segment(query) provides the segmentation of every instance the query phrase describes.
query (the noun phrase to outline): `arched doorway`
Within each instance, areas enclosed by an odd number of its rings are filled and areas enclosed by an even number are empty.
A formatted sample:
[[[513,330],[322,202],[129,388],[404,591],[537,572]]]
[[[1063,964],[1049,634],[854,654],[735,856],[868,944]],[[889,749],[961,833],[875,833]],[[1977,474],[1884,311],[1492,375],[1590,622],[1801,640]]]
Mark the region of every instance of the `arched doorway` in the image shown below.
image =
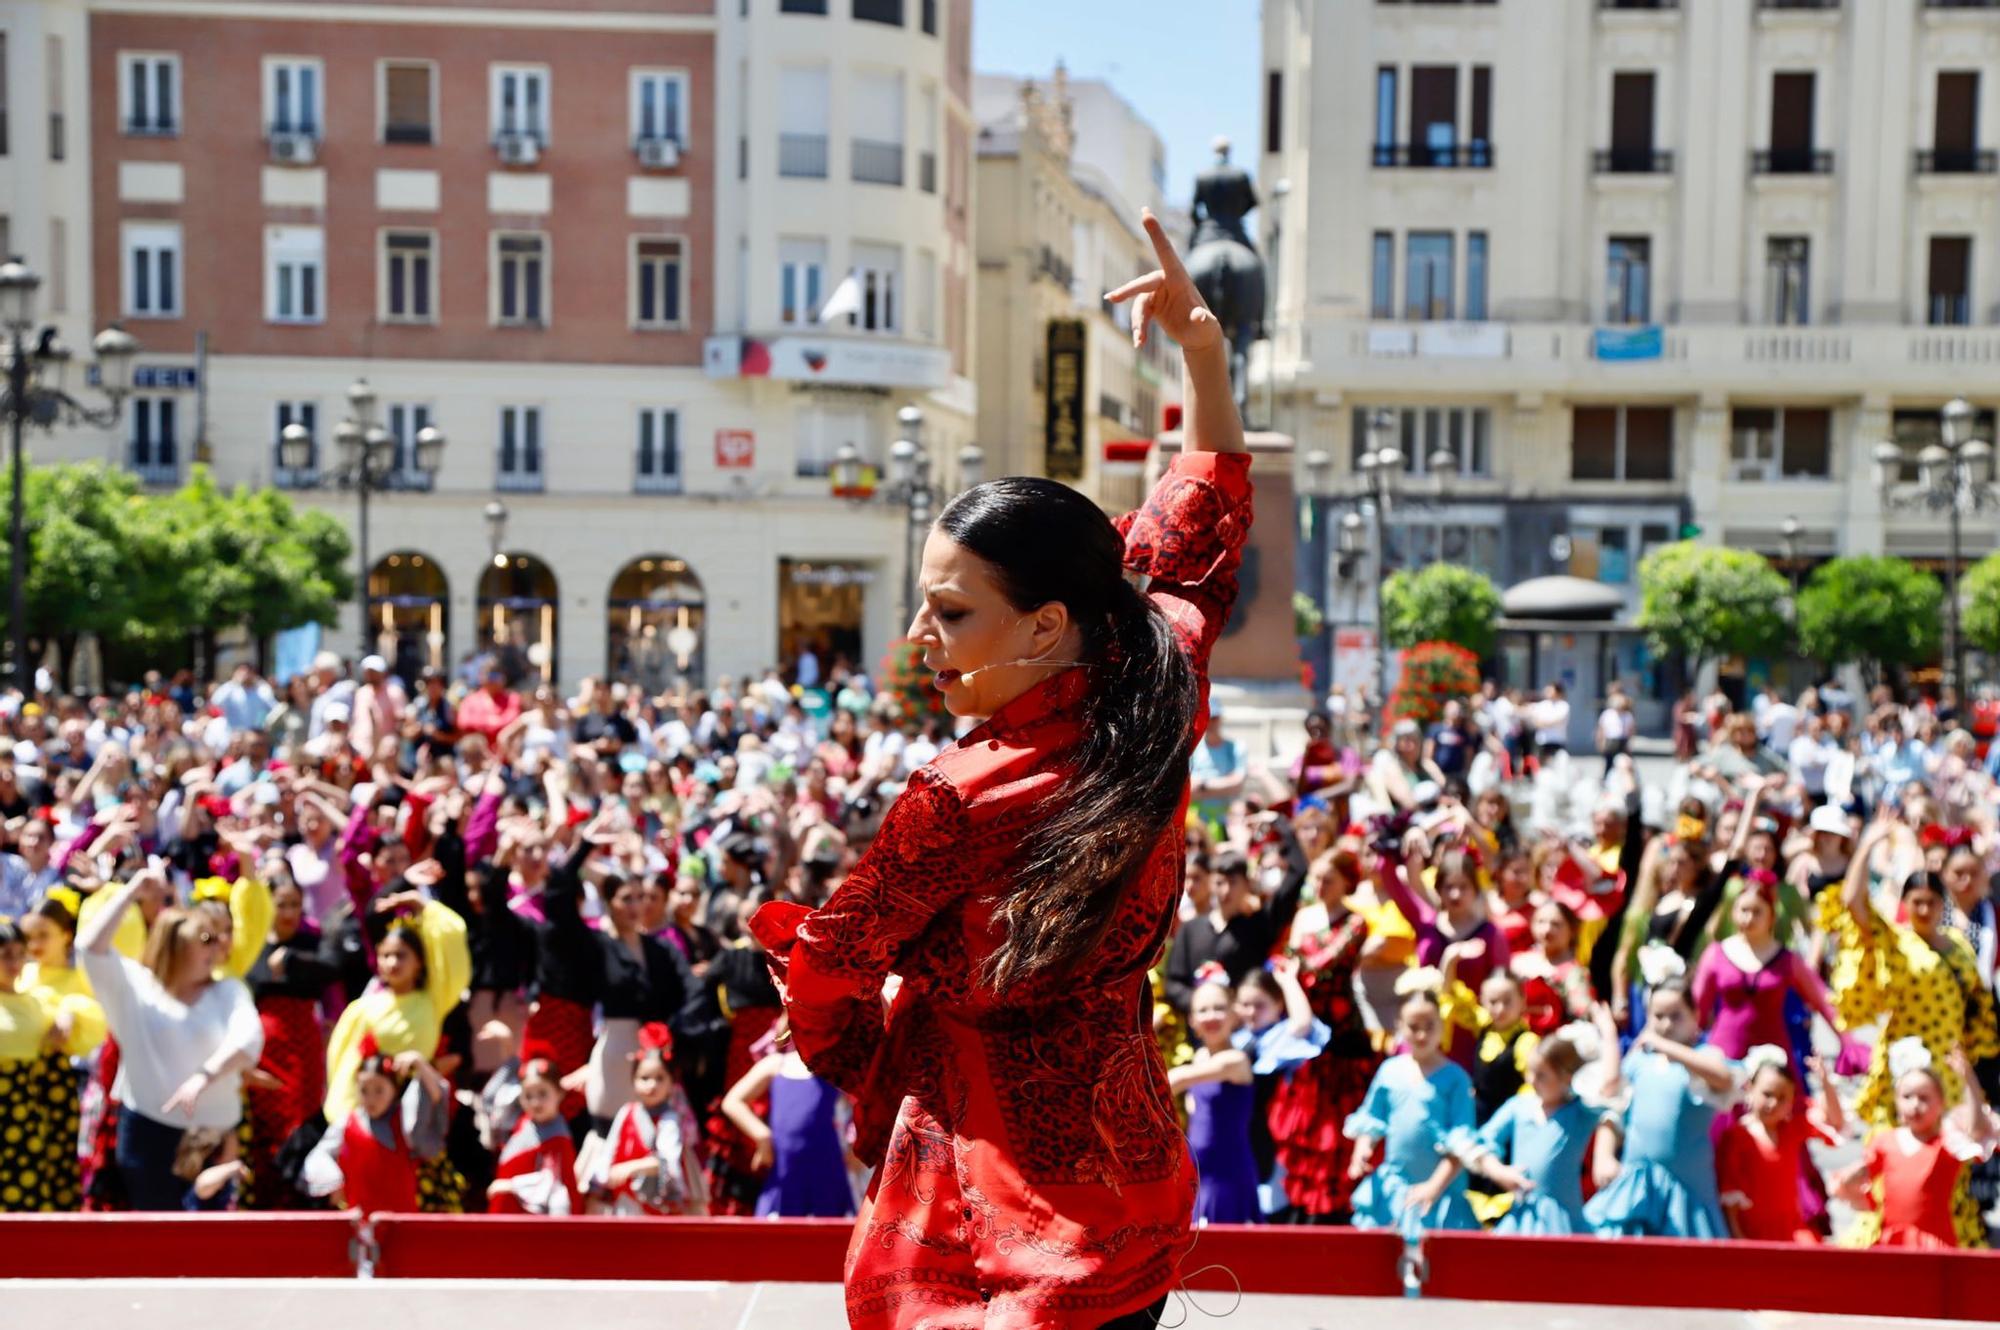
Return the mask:
[[[449,595],[447,577],[434,559],[414,551],[398,551],[385,556],[372,567],[368,581],[369,613],[374,632],[377,653],[389,661],[393,672],[411,684],[426,666],[445,667],[447,641]]]
[[[558,583],[551,569],[536,556],[510,553],[496,556],[481,577],[478,590],[479,648],[493,653],[512,687],[529,678],[553,682],[557,656]]]
[[[637,681],[651,696],[664,692],[670,684],[688,680],[699,685],[704,679],[705,595],[701,582],[684,561],[667,556],[653,556],[629,562],[612,580],[607,597],[608,670],[611,676]]]

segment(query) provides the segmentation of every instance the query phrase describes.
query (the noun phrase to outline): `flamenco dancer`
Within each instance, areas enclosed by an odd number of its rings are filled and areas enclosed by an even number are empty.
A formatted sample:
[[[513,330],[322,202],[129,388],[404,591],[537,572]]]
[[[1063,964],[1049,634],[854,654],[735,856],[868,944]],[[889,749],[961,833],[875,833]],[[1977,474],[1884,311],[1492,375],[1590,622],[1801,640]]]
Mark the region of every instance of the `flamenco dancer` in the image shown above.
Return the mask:
[[[1207,660],[1237,593],[1236,572],[1251,520],[1248,460],[1230,390],[1225,339],[1155,217],[1142,218],[1161,266],[1107,296],[1132,301],[1135,344],[1157,323],[1185,353],[1186,444],[1141,511],[1114,522],[1075,490],[1047,480],[1009,477],[969,489],[943,511],[924,546],[920,605],[910,628],[950,712],[984,721],[911,777],[869,852],[823,908],[767,903],[751,920],[784,993],[793,1041],[811,1071],[854,1096],[857,1156],[877,1169],[854,1232],[844,1272],[848,1318],[855,1330],[927,1326],[1129,1330],[1156,1325],[1190,1238],[1196,1180],[1150,1027],[1147,974],[1167,937],[1181,895],[1180,831],[1188,806],[1187,759],[1207,720]]]

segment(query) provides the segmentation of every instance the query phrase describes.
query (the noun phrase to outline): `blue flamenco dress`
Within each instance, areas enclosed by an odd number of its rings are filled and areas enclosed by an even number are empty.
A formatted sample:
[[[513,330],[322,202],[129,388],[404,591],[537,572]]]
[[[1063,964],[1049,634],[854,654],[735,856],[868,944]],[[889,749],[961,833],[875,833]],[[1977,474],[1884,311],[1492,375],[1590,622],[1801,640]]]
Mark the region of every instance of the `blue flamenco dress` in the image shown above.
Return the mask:
[[[1734,1091],[1715,1091],[1684,1067],[1649,1049],[1635,1048],[1627,1052],[1621,1065],[1630,1096],[1623,1113],[1623,1146],[1620,1174],[1584,1206],[1588,1223],[1600,1236],[1658,1236],[1696,1239],[1722,1239],[1730,1236],[1719,1202],[1712,1129],[1716,1117],[1733,1103]]]
[[[1216,1081],[1194,1085],[1188,1093],[1190,1111],[1188,1126],[1189,1145],[1199,1176],[1195,1219],[1197,1223],[1255,1223],[1261,1219],[1256,1161],[1252,1149],[1251,1118],[1255,1108],[1256,1093],[1253,1084]]]
[[[1238,1028],[1231,1037],[1233,1046],[1245,1052],[1252,1062],[1254,1097],[1249,1113],[1249,1127],[1259,1214],[1258,1220],[1281,1213],[1289,1204],[1270,1124],[1270,1108],[1280,1085],[1327,1047],[1333,1034],[1327,1023],[1315,1017],[1303,1033],[1295,1031],[1287,1020],[1279,1020],[1259,1030]]]
[[[1343,1132],[1349,1139],[1378,1138],[1384,1141],[1383,1155],[1374,1171],[1357,1184],[1353,1197],[1354,1227],[1396,1229],[1409,1235],[1421,1230],[1476,1230],[1481,1226],[1470,1202],[1464,1172],[1455,1175],[1434,1204],[1424,1214],[1405,1213],[1404,1197],[1411,1187],[1430,1178],[1454,1143],[1468,1139],[1475,1126],[1475,1102],[1471,1078],[1460,1065],[1446,1060],[1428,1077],[1408,1054],[1387,1060],[1376,1073],[1361,1107],[1348,1118]]]
[[[1495,1227],[1496,1232],[1529,1235],[1573,1235],[1590,1233],[1582,1191],[1583,1168],[1603,1113],[1574,1097],[1550,1113],[1534,1095],[1514,1095],[1507,1100],[1474,1136],[1470,1151],[1502,1158],[1534,1183],[1532,1190],[1514,1196],[1510,1207]]]

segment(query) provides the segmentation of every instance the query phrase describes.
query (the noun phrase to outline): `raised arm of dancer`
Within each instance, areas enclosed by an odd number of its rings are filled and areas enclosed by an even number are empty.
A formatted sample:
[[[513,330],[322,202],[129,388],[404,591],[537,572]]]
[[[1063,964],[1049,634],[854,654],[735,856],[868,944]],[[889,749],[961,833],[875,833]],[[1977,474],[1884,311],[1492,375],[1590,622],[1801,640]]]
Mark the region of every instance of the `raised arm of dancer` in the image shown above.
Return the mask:
[[[1185,449],[1189,452],[1245,452],[1243,431],[1229,382],[1229,354],[1222,326],[1204,302],[1157,218],[1149,210],[1142,210],[1142,224],[1152,243],[1161,267],[1106,294],[1111,302],[1133,301],[1134,346],[1143,348],[1150,335],[1150,323],[1155,322],[1180,346],[1183,354]]]

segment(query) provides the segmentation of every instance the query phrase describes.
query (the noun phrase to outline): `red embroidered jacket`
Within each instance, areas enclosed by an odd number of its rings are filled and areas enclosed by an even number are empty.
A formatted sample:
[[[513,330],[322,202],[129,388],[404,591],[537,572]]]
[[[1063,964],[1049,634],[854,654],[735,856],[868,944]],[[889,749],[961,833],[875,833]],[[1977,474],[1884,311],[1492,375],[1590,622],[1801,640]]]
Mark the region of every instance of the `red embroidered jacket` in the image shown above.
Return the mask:
[[[1073,668],[1039,683],[917,772],[887,815],[874,845],[823,909],[768,903],[751,922],[785,990],[793,1038],[811,1069],[855,1097],[858,1156],[878,1168],[847,1259],[849,1323],[858,1330],[916,1327],[1094,1327],[1153,1302],[1169,1289],[1188,1243],[1196,1180],[1146,1015],[1147,976],[1181,891],[1180,818],[1162,832],[1153,856],[1122,900],[1103,944],[1075,976],[1026,982],[998,995],[972,980],[1002,938],[990,908],[1040,801],[1060,784],[1091,673]],[[1148,589],[1198,667],[1202,697],[1189,749],[1206,723],[1207,659],[1237,594],[1236,573],[1252,517],[1247,455],[1190,454],[1177,458],[1140,511],[1120,519],[1129,570],[1150,576]],[[901,990],[885,1012],[883,979],[898,974]]]

